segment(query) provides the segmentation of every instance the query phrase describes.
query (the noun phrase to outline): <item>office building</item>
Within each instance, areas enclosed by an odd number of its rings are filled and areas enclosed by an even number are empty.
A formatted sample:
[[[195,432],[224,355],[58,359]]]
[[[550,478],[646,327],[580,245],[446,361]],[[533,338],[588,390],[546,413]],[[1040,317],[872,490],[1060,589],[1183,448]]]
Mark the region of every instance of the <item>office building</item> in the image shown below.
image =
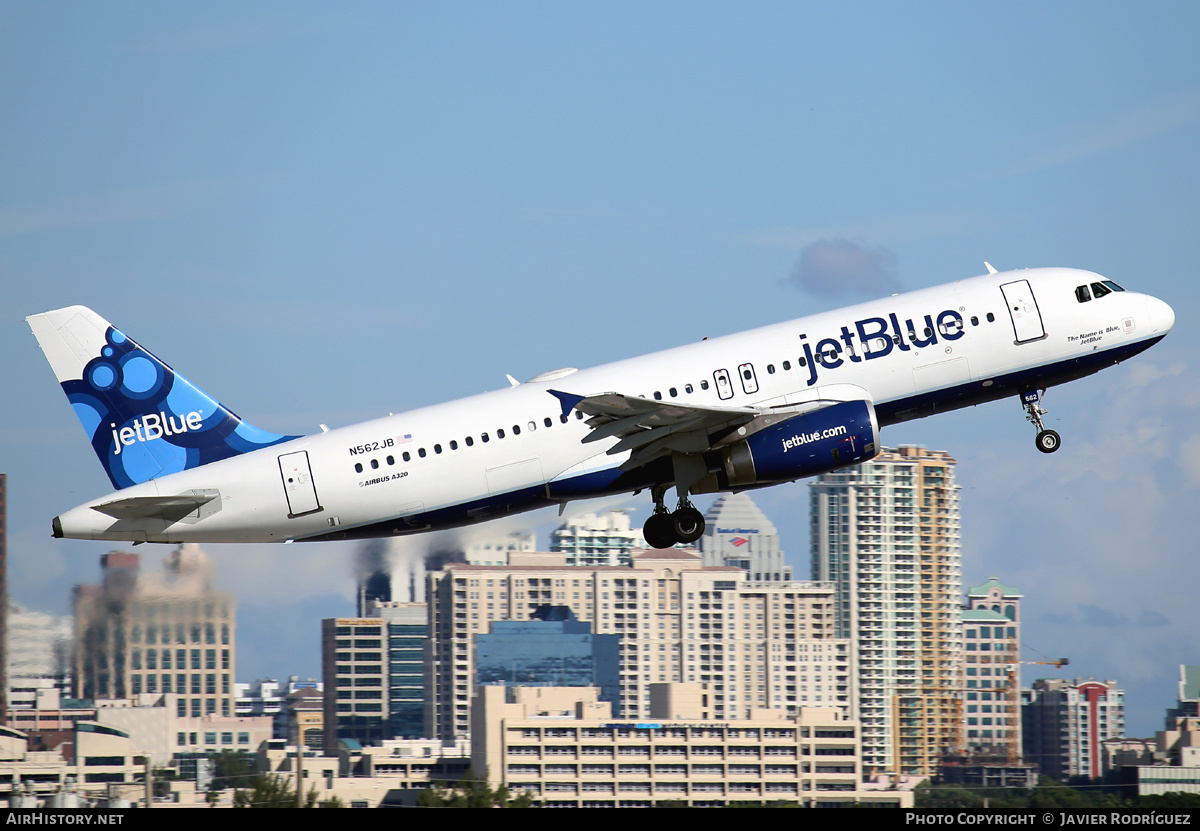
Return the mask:
[[[747,571],[751,580],[791,580],[792,569],[785,564],[776,529],[746,493],[722,494],[705,515],[705,532],[698,542],[704,566],[733,566]]]
[[[363,745],[378,744],[388,736],[386,648],[383,619],[378,617],[326,619],[322,621],[322,662],[324,695],[324,751],[326,755],[336,755],[339,739],[352,739]]]
[[[1023,743],[1026,760],[1038,765],[1041,773],[1059,781],[1065,781],[1072,776],[1100,777],[1103,771],[1103,744],[1106,740],[1124,737],[1124,694],[1112,680],[1078,679],[1071,681],[1060,679],[1038,679],[1030,689],[1022,690]]]
[[[802,708],[792,715],[780,710],[754,709],[745,720],[713,722],[709,707],[714,686],[697,684],[651,684],[653,705],[643,721],[614,720],[607,703],[599,701],[594,688],[480,687],[475,703],[471,736],[473,769],[487,772],[491,787],[507,786],[512,794],[529,793],[544,807],[617,807],[762,805],[787,801],[806,807],[912,807],[913,792],[868,790],[861,787],[859,724],[844,717],[838,708]]]
[[[598,688],[600,700],[611,703],[613,714],[620,716],[620,636],[593,634],[592,623],[576,620],[567,606],[541,606],[528,621],[490,621],[488,633],[476,635],[476,682],[481,685],[580,687]]]
[[[964,735],[968,753],[986,753],[1003,757],[1011,763],[1019,762],[1021,746],[1019,696],[1020,603],[1022,596],[1018,590],[1001,583],[992,576],[986,583],[967,589],[967,603],[962,612],[963,642]]]
[[[833,587],[828,583],[752,581],[741,568],[703,566],[697,553],[676,549],[636,552],[629,567],[566,566],[562,555],[542,555],[505,568],[452,564],[430,575],[432,679],[427,728],[430,734],[446,740],[468,736],[471,698],[476,680],[475,636],[488,632],[491,621],[526,620],[541,605],[568,606],[578,620],[591,622],[595,634],[621,636],[621,716],[634,719],[649,712],[649,684],[676,681],[708,683],[713,691],[713,718],[744,718],[751,708],[778,708],[791,713],[803,706],[848,708],[851,694],[847,642],[833,637]]]
[[[836,635],[852,642],[857,693],[854,714],[861,722],[865,772],[934,775],[941,755],[963,746],[960,688],[962,684],[961,573],[958,490],[954,475],[955,461],[945,452],[903,445],[858,466],[819,476],[810,483],[810,519],[813,580],[832,582],[836,592],[835,611]]]
[[[74,593],[75,642],[74,697],[88,699],[124,699],[146,694],[174,693],[179,716],[234,716],[235,608],[232,596],[213,590],[208,558],[196,545],[183,544],[165,559],[163,574],[141,574],[138,554],[112,553],[101,556],[102,584],[76,586]]]
[[[629,566],[633,551],[647,549],[640,527],[632,526],[629,511],[618,510],[599,514],[590,513],[570,518],[551,533],[549,551],[564,555],[566,566]]]
[[[424,736],[425,706],[425,657],[428,646],[428,605],[423,602],[376,602],[369,610],[372,615],[381,619],[386,629],[388,652],[386,656],[387,678],[388,727],[386,739],[416,739]]]

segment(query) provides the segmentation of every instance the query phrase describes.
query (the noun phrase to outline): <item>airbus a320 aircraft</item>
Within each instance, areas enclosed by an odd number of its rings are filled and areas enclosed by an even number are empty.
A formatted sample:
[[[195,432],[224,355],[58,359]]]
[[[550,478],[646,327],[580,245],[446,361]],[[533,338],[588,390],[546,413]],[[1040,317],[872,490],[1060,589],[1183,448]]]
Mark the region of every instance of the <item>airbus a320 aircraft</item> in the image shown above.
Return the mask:
[[[459,526],[570,501],[649,489],[655,510],[644,526],[645,539],[654,548],[695,541],[704,533],[703,515],[688,500],[692,494],[751,489],[803,478],[869,460],[880,451],[880,427],[1009,396],[1019,397],[1043,453],[1058,449],[1060,436],[1042,425],[1041,392],[1130,358],[1161,340],[1175,323],[1169,305],[1086,271],[1052,268],[998,273],[989,264],[989,274],[585,370],[561,368],[497,391],[308,436],[281,436],[256,428],[207,395],[94,312],[80,305],[31,316],[27,320],[117,491],[54,518],[54,537],[142,542],[245,542],[354,539],[400,535]],[[669,488],[676,489],[676,508],[669,512],[664,499]]]

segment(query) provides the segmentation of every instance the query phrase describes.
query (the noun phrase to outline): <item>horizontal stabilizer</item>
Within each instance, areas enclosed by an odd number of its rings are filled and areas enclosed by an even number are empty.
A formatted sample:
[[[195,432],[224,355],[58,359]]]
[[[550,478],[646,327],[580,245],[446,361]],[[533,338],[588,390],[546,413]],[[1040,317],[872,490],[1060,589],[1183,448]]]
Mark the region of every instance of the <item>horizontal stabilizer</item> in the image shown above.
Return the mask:
[[[172,496],[158,496],[130,497],[94,506],[93,509],[119,520],[154,518],[170,521],[176,521],[190,514],[197,512],[199,508],[219,497],[219,490],[195,490]]]

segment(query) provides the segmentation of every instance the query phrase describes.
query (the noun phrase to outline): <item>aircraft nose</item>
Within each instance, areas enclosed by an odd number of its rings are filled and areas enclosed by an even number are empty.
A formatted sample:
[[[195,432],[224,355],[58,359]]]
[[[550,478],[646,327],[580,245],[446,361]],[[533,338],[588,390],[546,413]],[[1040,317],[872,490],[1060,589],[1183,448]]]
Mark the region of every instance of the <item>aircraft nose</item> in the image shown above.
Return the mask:
[[[1154,297],[1147,297],[1146,301],[1148,316],[1152,327],[1152,331],[1165,333],[1171,330],[1175,322],[1175,315],[1173,310],[1167,303]]]

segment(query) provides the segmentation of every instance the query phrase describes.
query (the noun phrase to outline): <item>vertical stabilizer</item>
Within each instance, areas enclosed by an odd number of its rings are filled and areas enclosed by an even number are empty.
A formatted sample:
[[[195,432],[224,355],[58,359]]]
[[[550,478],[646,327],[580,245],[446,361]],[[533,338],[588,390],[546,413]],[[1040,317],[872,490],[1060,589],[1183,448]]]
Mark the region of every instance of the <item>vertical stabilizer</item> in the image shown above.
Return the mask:
[[[294,439],[260,430],[237,416],[91,310],[79,305],[27,317],[28,323],[85,430],[91,446],[117,489]]]

